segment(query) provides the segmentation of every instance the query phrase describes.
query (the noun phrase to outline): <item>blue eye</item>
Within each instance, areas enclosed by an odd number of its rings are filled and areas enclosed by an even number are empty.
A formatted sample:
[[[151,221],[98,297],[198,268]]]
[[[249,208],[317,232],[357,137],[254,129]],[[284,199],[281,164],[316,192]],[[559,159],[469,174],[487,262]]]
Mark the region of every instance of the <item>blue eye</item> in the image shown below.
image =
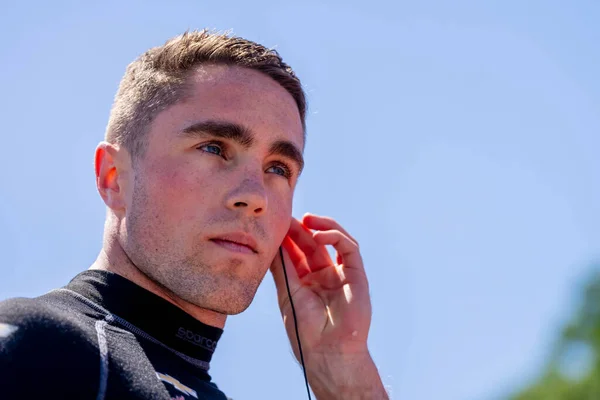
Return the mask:
[[[276,174],[280,175],[284,177],[289,178],[291,175],[290,171],[286,166],[282,165],[275,165],[268,169],[270,170],[274,170]]]
[[[199,149],[201,149],[206,152],[221,156],[223,155],[223,151],[220,145],[214,143],[210,143],[199,147]]]

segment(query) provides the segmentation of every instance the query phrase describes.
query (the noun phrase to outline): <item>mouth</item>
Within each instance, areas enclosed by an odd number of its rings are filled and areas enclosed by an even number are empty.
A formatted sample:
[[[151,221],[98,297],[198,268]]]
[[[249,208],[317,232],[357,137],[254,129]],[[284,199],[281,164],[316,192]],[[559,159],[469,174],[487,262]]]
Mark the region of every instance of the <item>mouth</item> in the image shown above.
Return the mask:
[[[244,233],[238,232],[234,232],[236,233],[231,233],[219,235],[210,239],[210,241],[221,247],[233,252],[245,254],[258,254],[257,246],[256,242],[253,237]]]

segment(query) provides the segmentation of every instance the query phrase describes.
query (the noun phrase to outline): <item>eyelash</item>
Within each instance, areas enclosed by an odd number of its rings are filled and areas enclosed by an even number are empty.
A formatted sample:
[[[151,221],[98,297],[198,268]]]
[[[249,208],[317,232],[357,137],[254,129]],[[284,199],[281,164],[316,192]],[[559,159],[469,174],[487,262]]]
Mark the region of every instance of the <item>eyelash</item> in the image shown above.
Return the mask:
[[[227,147],[225,143],[217,141],[212,141],[214,142],[205,143],[197,147],[200,150],[208,146],[216,146],[221,150],[221,154],[216,154],[216,153],[203,150],[207,153],[211,154],[227,159],[226,150]],[[292,176],[292,170],[287,164],[280,162],[276,162],[271,165],[271,167],[278,167],[283,169],[284,173],[279,175],[288,179]]]

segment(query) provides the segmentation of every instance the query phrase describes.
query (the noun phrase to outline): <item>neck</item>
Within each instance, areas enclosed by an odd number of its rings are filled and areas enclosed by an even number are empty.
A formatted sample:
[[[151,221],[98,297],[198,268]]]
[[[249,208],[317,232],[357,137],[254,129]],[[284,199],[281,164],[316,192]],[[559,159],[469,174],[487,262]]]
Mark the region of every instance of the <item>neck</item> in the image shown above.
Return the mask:
[[[105,240],[103,248],[95,261],[89,269],[103,270],[115,273],[127,279],[175,305],[197,320],[205,324],[222,329],[225,327],[226,315],[211,310],[205,309],[181,299],[160,284],[154,281],[133,264],[121,246],[115,238],[111,240]]]

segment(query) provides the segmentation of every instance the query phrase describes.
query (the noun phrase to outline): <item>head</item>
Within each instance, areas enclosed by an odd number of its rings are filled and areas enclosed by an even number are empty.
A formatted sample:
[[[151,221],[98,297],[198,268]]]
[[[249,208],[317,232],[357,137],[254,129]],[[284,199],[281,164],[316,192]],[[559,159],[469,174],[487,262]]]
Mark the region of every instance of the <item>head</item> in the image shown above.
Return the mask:
[[[98,189],[108,208],[105,239],[118,244],[131,264],[157,284],[182,300],[203,308],[226,314],[236,314],[246,309],[275,257],[290,225],[294,190],[303,167],[302,156],[305,143],[305,95],[298,79],[276,52],[244,39],[204,31],[186,33],[148,51],[128,66],[114,101],[105,137],[96,150],[96,172]]]

